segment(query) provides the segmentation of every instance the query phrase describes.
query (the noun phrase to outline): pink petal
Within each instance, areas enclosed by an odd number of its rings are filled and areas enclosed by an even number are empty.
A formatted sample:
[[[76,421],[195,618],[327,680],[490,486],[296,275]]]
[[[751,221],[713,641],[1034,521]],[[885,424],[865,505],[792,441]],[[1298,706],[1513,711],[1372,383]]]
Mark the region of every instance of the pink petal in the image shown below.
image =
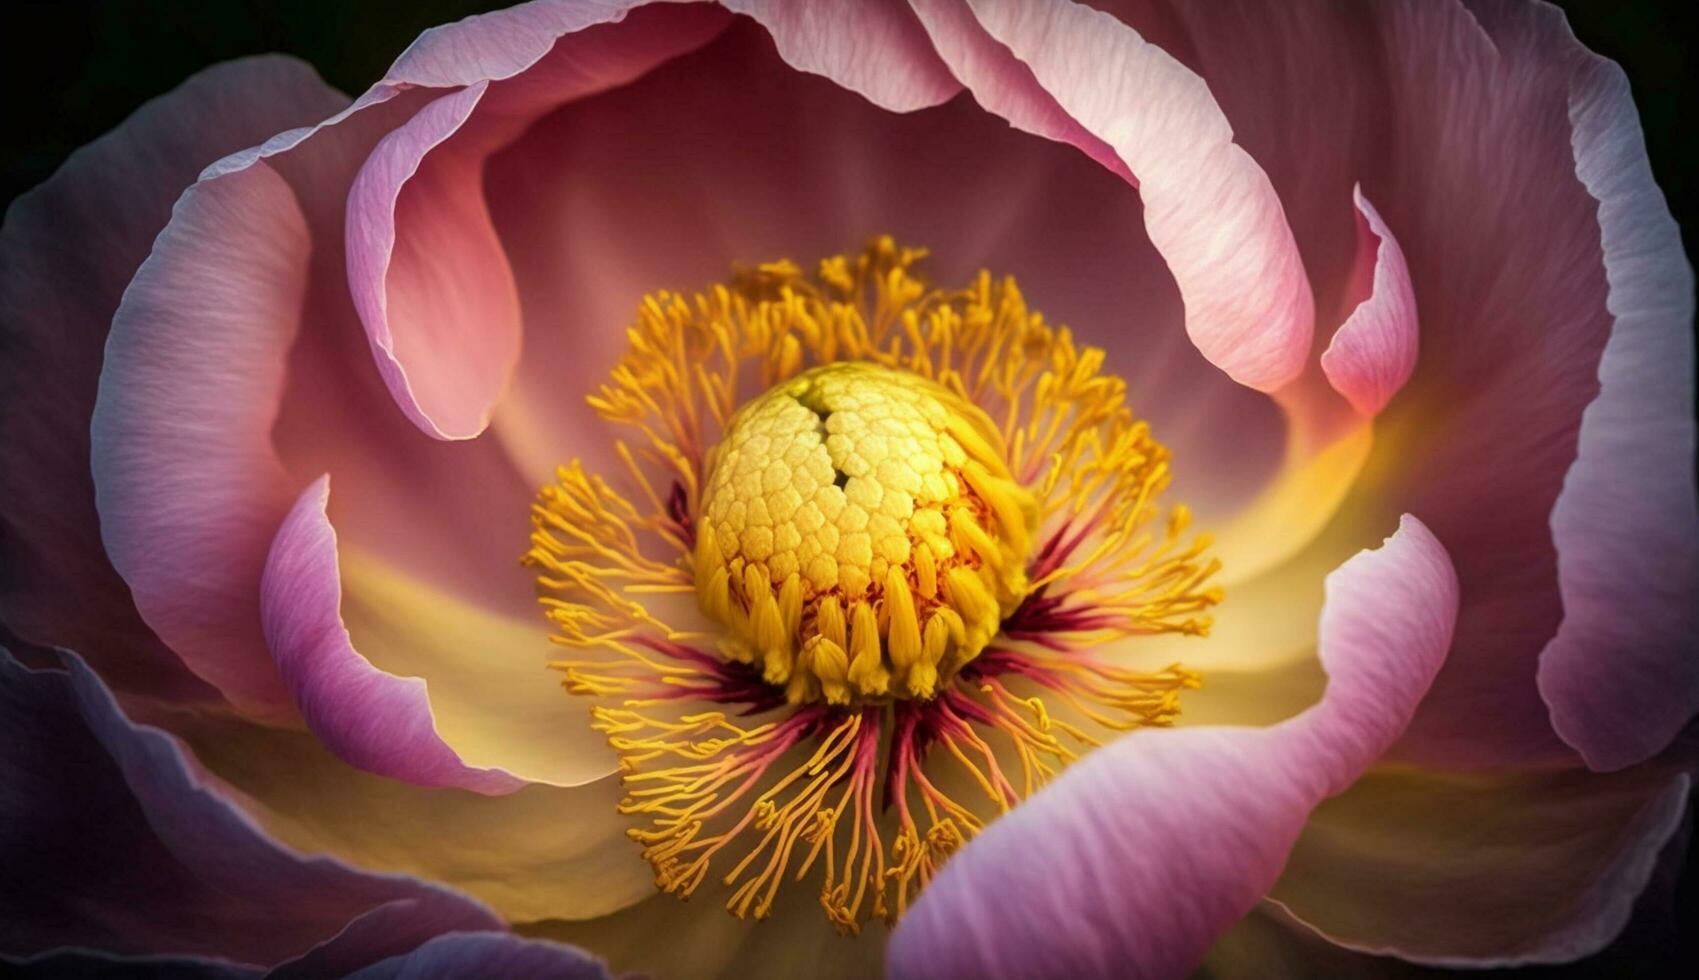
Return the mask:
[[[961,89],[934,51],[911,14],[895,2],[842,3],[826,0],[729,0],[720,6],[752,17],[773,37],[786,63],[794,69],[829,77],[886,110],[904,112],[939,104]],[[595,4],[572,0],[542,0],[464,19],[426,32],[395,62],[381,85],[447,88],[514,77],[542,61],[561,38],[604,24],[617,22],[653,0],[619,0]],[[712,12],[657,10],[648,25],[661,25],[661,19],[713,18]]]
[[[1273,187],[1251,157],[1232,141],[1232,130],[1201,78],[1110,15],[1068,3],[967,3],[978,29],[1008,51],[998,59],[960,13],[929,2],[918,6],[941,54],[980,102],[1023,128],[1057,138],[1070,135],[1033,83],[1084,129],[1113,149],[1139,183],[1147,232],[1169,266],[1185,304],[1187,332],[1204,356],[1240,383],[1268,392],[1281,387],[1301,373],[1313,330],[1313,300],[1299,255]],[[1080,147],[1090,154],[1099,148],[1089,141]]]
[[[835,0],[722,0],[724,7],[757,19],[773,38],[786,63],[795,69],[822,75],[889,111],[907,112],[944,103],[962,88],[935,52],[926,35],[901,3],[882,1],[844,4]]]
[[[562,38],[609,24],[617,24],[655,0],[540,0],[468,17],[427,30],[395,61],[379,85],[454,88],[515,77],[551,55]],[[703,18],[700,11],[662,8],[651,12],[664,17]]]
[[[498,975],[504,978],[548,980],[605,980],[609,974],[599,959],[580,949],[544,939],[526,938],[507,931],[450,929],[412,946],[436,921],[428,917],[436,910],[421,907],[421,902],[403,899],[382,905],[352,921],[342,932],[305,954],[277,965],[266,977],[346,976],[369,980]],[[8,976],[23,978],[96,977],[141,975],[204,980],[251,980],[259,973],[253,968],[210,957],[146,954],[134,956],[115,955],[82,947],[62,947],[33,956],[17,957],[0,954],[0,964],[8,967]]]
[[[208,69],[143,107],[112,132],[77,152],[49,181],[19,198],[8,208],[0,245],[0,321],[5,324],[0,361],[0,460],[0,617],[17,635],[41,644],[80,647],[108,683],[126,693],[205,699],[217,696],[156,639],[137,615],[123,580],[114,572],[101,543],[89,465],[89,428],[107,334],[121,294],[170,214],[171,204],[207,162],[289,126],[321,117],[342,102],[304,63],[279,56],[240,60]]]
[[[1075,119],[1034,77],[1031,68],[1012,56],[1006,47],[984,31],[968,6],[956,0],[914,0],[911,5],[937,50],[958,76],[970,83],[976,102],[1003,116],[1010,125],[1022,131],[1076,147],[1098,163],[1137,187],[1137,179],[1113,148]]]
[[[304,955],[359,966],[411,949],[440,931],[503,929],[490,910],[463,895],[411,878],[368,873],[331,859],[301,855],[269,839],[239,810],[209,786],[172,737],[126,718],[106,688],[75,654],[63,653],[65,671],[29,671],[0,648],[0,770],[6,777],[0,796],[0,858],[8,872],[0,907],[0,956],[24,955],[65,947],[94,949],[121,956],[155,954],[205,957],[215,962],[267,966]],[[388,927],[380,933],[360,925],[370,915],[384,916]]]
[[[556,27],[576,26],[584,31],[563,38],[522,76],[491,83],[483,78],[432,102],[380,141],[360,170],[347,196],[348,279],[378,366],[397,403],[422,430],[439,439],[469,439],[482,431],[518,357],[521,328],[512,274],[490,222],[483,186],[485,158],[540,116],[563,103],[629,82],[658,64],[707,41],[724,26],[725,17],[707,8],[645,12],[622,22],[624,11],[602,10],[603,21],[569,19]]]
[[[233,154],[208,167],[202,176],[208,178],[242,170],[259,161],[291,153],[297,148],[330,134],[391,101],[409,102],[407,93],[418,90],[457,88],[518,75],[545,57],[561,37],[601,24],[616,23],[649,0],[615,0],[607,4],[580,3],[573,0],[540,0],[475,16],[427,30],[407,48],[381,79],[342,111],[315,124],[278,133],[263,144]]]
[[[1629,772],[1602,776],[1584,771],[1475,775],[1392,770],[1368,776],[1342,796],[1322,803],[1311,817],[1270,897],[1302,924],[1347,948],[1434,965],[1475,968],[1570,962],[1597,952],[1619,936],[1665,847],[1683,824],[1690,779],[1665,768],[1641,767]]]
[[[421,161],[463,126],[488,88],[481,82],[436,100],[382,140],[367,159],[348,194],[348,253],[350,291],[368,331],[374,358],[397,403],[421,429],[438,438],[471,438],[484,429],[490,408],[518,354],[520,330],[511,273],[490,228],[479,187],[482,159],[461,154],[435,156],[435,165],[421,173]],[[402,194],[411,205],[403,234]]]
[[[1345,396],[1360,414],[1371,417],[1379,413],[1408,380],[1417,362],[1418,328],[1414,294],[1401,247],[1358,187],[1353,193],[1357,209],[1359,241],[1366,247],[1374,242],[1371,291],[1334,334],[1319,363],[1332,387]]]
[[[1538,684],[1556,730],[1594,769],[1609,770],[1631,765],[1658,753],[1699,709],[1699,518],[1694,476],[1693,279],[1677,230],[1650,173],[1635,110],[1620,68],[1590,56],[1571,90],[1569,109],[1578,176],[1599,204],[1598,216],[1609,294],[1606,303],[1614,322],[1599,365],[1600,392],[1582,416],[1577,452],[1551,514],[1565,618],[1539,658]],[[1566,48],[1574,43],[1565,31],[1557,40]]]
[[[1458,603],[1457,582],[1445,551],[1421,523],[1408,515],[1381,549],[1354,557],[1328,577],[1319,653],[1331,680],[1322,702],[1295,718],[1266,729],[1196,728],[1134,732],[1068,769],[1055,783],[992,824],[947,864],[892,936],[887,965],[895,977],[1041,976],[1165,977],[1183,974],[1194,966],[1217,935],[1245,914],[1274,882],[1310,811],[1321,799],[1344,790],[1397,738],[1445,656]]]
[[[114,319],[92,424],[93,468],[103,536],[113,565],[129,584],[144,619],[188,666],[245,711],[266,719],[287,720],[295,710],[259,635],[258,578],[274,525],[266,517],[286,511],[290,495],[269,438],[300,313],[310,244],[304,219],[288,186],[269,166],[258,165],[190,188],[127,291]]]
[[[506,770],[468,767],[436,733],[424,679],[397,676],[378,670],[355,650],[340,617],[341,595],[335,533],[324,512],[329,493],[329,478],[321,478],[304,491],[276,534],[261,582],[261,616],[267,642],[307,724],[331,752],[357,768],[424,786],[454,786],[492,795],[515,792],[525,783]]]
[[[1324,541],[1369,461],[1374,445],[1373,420],[1415,368],[1418,323],[1407,269],[1396,241],[1359,190],[1356,197],[1357,233],[1353,262],[1344,282],[1324,292],[1335,311],[1317,321],[1332,325],[1328,347],[1301,375],[1271,396],[1285,418],[1286,439],[1281,465],[1242,509],[1211,524],[1216,540],[1214,551],[1224,565],[1218,582],[1239,594],[1239,584],[1255,582],[1278,569],[1280,578],[1294,575],[1293,561],[1302,553],[1305,565],[1332,568],[1361,538],[1334,534],[1331,542]]]
[[[1352,186],[1384,160],[1389,127],[1396,119],[1383,103],[1384,89],[1363,82],[1382,71],[1374,21],[1394,9],[1390,5],[1366,10],[1322,10],[1297,4],[1234,0],[1195,4],[1156,4],[1135,0],[1098,0],[1093,5],[1109,11],[1205,80],[1232,129],[1234,141],[1256,162],[1276,190],[1314,292],[1319,332],[1332,330],[1356,304],[1342,305],[1358,250]],[[1378,202],[1377,186],[1367,188]]]

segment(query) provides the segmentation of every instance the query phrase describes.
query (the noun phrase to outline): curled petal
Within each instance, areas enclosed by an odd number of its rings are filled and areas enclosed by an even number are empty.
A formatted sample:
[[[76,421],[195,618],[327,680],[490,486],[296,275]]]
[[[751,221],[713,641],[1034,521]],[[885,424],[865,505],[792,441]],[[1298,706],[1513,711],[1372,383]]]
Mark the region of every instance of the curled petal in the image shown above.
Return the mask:
[[[1361,415],[1374,417],[1409,379],[1417,361],[1418,333],[1415,299],[1402,249],[1380,216],[1358,188],[1353,189],[1360,243],[1374,242],[1368,294],[1335,333],[1320,359],[1321,368],[1334,388],[1344,395]]]
[[[271,721],[293,717],[294,706],[264,647],[258,620],[258,579],[275,519],[288,508],[287,480],[269,440],[301,311],[310,245],[305,220],[289,187],[269,166],[257,166],[195,185],[180,199],[172,219],[126,292],[114,319],[92,423],[92,464],[103,539],[114,566],[124,577],[145,620],[188,666],[245,711]]]
[[[542,0],[476,15],[426,30],[397,59],[379,85],[452,88],[516,76],[544,58],[561,37],[624,18],[633,8],[642,7],[647,0],[616,0],[604,3],[586,3],[569,0]]]
[[[89,464],[89,431],[108,332],[121,295],[171,214],[172,203],[209,160],[334,111],[346,100],[323,84],[305,63],[270,55],[213,66],[142,107],[110,133],[74,153],[51,179],[11,203],[0,236],[0,387],[0,528],[0,617],[15,634],[40,645],[80,648],[105,679],[122,692],[207,700],[217,696],[150,633],[103,549]]]
[[[431,102],[381,140],[366,159],[348,194],[346,218],[349,285],[378,367],[398,405],[421,430],[438,439],[469,439],[482,432],[519,355],[521,312],[511,269],[492,225],[484,194],[485,160],[537,118],[564,103],[631,81],[664,61],[708,41],[724,27],[726,15],[710,8],[658,8],[626,18],[625,10],[603,10],[597,17],[565,16],[550,29],[567,30],[545,56],[511,79],[485,66],[465,69],[472,82]],[[460,42],[476,51],[484,39],[470,25],[461,25],[472,36]]]
[[[785,61],[795,69],[823,75],[889,111],[906,112],[939,104],[954,96],[962,88],[932,48],[924,32],[901,3],[889,0],[843,3],[832,0],[724,0],[725,7],[752,16],[768,30]]]
[[[966,10],[931,1],[917,5],[941,55],[983,105],[1025,129],[1055,138],[1089,132],[1080,149],[1100,156],[1100,143],[1113,150],[1139,184],[1148,235],[1168,264],[1186,308],[1186,331],[1204,356],[1239,383],[1264,391],[1275,391],[1301,374],[1313,331],[1313,296],[1278,196],[1259,166],[1233,140],[1232,130],[1202,78],[1113,16],[1075,4],[967,2]],[[1058,106],[1080,129],[1056,117]]]
[[[341,596],[335,533],[325,514],[330,482],[322,477],[303,492],[274,539],[261,582],[261,616],[269,648],[309,727],[337,757],[363,769],[424,786],[453,786],[489,794],[511,793],[525,783],[506,770],[468,767],[437,734],[423,678],[396,676],[377,669],[354,649],[340,616]]]
[[[590,737],[590,707],[580,699],[564,699],[544,665],[560,654],[536,623],[536,609],[527,607],[519,617],[487,608],[464,595],[423,581],[408,570],[349,545],[341,548],[342,616],[356,649],[384,673],[423,678],[437,734],[469,766],[502,769],[525,781],[561,787],[582,786],[615,772],[616,760],[603,739]]]
[[[1164,977],[1182,974],[1195,965],[1216,936],[1244,915],[1272,886],[1310,811],[1321,799],[1344,790],[1396,739],[1432,680],[1449,644],[1458,601],[1457,580],[1444,549],[1423,525],[1409,516],[1380,550],[1358,554],[1328,577],[1321,621],[1320,658],[1331,679],[1321,703],[1292,719],[1266,729],[1199,728],[1142,731],[1119,739],[1067,770],[1056,782],[996,822],[947,863],[894,934],[887,963],[897,977],[1040,976]]]
[[[478,185],[483,159],[456,153],[421,172],[421,161],[464,125],[488,89],[482,81],[434,101],[378,143],[348,192],[347,230],[350,290],[365,324],[377,366],[402,410],[423,430],[438,438],[471,438],[484,429],[490,409],[517,357],[520,338],[519,309],[510,271],[491,227]],[[401,209],[404,190],[411,208],[403,235]]]
[[[427,30],[406,49],[381,79],[340,112],[313,125],[281,131],[263,143],[230,155],[205,168],[203,179],[240,171],[259,161],[286,154],[411,91],[458,88],[520,75],[546,56],[561,37],[622,19],[634,8],[644,6],[648,0],[617,0],[604,4],[579,3],[568,0],[540,0],[466,18]]]
[[[1011,126],[1044,138],[1073,145],[1095,161],[1135,186],[1138,181],[1113,148],[1071,116],[1033,76],[1031,69],[1011,56],[1008,49],[981,29],[971,10],[958,0],[915,0],[913,8],[952,71],[971,86],[977,100],[1005,117]]]

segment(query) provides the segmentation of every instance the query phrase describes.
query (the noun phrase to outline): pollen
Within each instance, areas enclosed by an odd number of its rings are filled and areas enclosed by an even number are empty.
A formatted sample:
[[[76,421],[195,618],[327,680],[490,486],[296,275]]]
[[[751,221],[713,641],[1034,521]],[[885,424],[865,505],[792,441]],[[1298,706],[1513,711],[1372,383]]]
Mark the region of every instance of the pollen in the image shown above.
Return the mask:
[[[886,697],[927,699],[984,648],[1027,592],[1025,568],[1038,515],[1035,497],[1008,472],[1001,436],[984,412],[933,381],[874,364],[843,361],[810,369],[749,401],[733,416],[720,443],[709,453],[693,566],[701,609],[728,630],[720,648],[736,660],[760,664],[765,681],[785,687],[790,702],[824,699],[838,705]]]
[[[1172,724],[1199,676],[1179,665],[1136,670],[1125,659],[1149,635],[1207,636],[1222,591],[1209,583],[1219,566],[1183,504],[1164,504],[1171,455],[1128,406],[1125,382],[1104,369],[1104,356],[1030,308],[1014,279],[983,272],[958,289],[933,288],[919,271],[927,252],[878,238],[859,254],[824,258],[809,275],[791,261],[764,263],[699,292],[646,295],[628,332],[629,349],[588,402],[620,432],[600,467],[571,460],[538,492],[525,556],[561,657],[551,662],[568,694],[595,699],[591,721],[619,756],[631,837],[661,890],[686,899],[713,882],[733,915],[766,918],[788,882],[813,879],[824,915],[847,935],[873,920],[895,921],[956,850],[1094,746],[1129,729]]]

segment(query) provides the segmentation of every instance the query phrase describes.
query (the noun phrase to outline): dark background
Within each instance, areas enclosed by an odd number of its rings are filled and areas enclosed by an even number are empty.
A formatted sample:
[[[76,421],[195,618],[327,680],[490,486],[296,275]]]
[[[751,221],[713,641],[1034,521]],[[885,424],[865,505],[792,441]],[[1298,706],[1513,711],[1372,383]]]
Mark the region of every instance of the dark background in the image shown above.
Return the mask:
[[[429,27],[505,4],[488,0],[414,0],[407,2],[328,0],[60,0],[0,0],[0,100],[5,106],[0,141],[0,201],[6,202],[48,177],[72,151],[113,127],[145,100],[165,92],[203,66],[243,55],[274,51],[292,53],[312,63],[331,84],[351,95],[364,89],[418,33]],[[1699,135],[1691,70],[1696,0],[1560,0],[1578,37],[1590,48],[1621,63],[1632,80],[1654,172],[1680,225],[1690,260],[1699,244],[1694,182]],[[1694,850],[1668,864],[1621,940],[1594,959],[1565,968],[1512,971],[1530,977],[1699,976],[1699,863]]]

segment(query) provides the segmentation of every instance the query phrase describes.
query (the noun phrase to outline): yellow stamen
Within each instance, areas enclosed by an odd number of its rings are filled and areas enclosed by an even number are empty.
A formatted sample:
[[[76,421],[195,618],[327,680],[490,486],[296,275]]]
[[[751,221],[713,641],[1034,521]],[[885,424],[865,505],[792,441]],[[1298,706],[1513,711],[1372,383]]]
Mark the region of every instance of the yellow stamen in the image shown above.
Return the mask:
[[[1116,666],[1098,649],[1108,640],[1157,633],[1208,634],[1210,607],[1220,601],[1206,535],[1188,538],[1189,512],[1157,502],[1171,479],[1168,453],[1127,407],[1124,382],[1103,371],[1103,356],[1029,309],[1015,282],[981,273],[965,290],[929,290],[914,272],[925,252],[878,239],[861,255],[825,259],[811,278],[790,262],[767,263],[693,297],[661,292],[642,300],[627,352],[591,405],[638,436],[615,444],[621,489],[573,461],[536,500],[528,564],[566,657],[555,663],[569,692],[613,700],[594,709],[593,724],[619,753],[627,794],[620,809],[648,821],[629,832],[655,870],[657,887],[683,897],[698,890],[728,847],[744,846],[720,873],[735,915],[767,916],[783,879],[821,868],[820,905],[842,931],[854,933],[870,918],[895,919],[958,847],[1092,746],[1118,730],[1172,723],[1196,675],[1177,666],[1149,674]]]

